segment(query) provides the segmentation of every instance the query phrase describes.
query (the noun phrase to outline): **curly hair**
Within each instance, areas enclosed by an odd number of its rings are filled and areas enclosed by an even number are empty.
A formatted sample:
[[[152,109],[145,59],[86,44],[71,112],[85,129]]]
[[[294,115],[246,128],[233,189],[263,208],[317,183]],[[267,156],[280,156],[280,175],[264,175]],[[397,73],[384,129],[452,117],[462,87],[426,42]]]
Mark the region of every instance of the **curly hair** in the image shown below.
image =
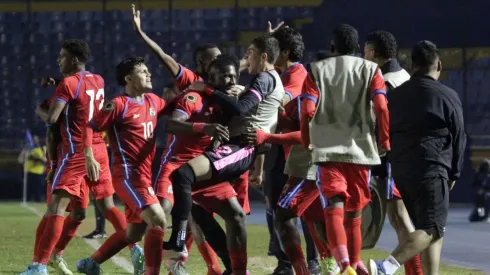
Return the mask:
[[[304,43],[302,39],[302,35],[297,31],[292,28],[287,27],[283,27],[273,33],[272,36],[278,40],[279,44],[280,51],[289,51],[288,59],[293,62],[301,61],[305,47]]]
[[[142,64],[146,65],[146,58],[142,57],[131,57],[125,59],[117,65],[116,77],[117,81],[120,86],[125,86],[127,83],[125,79],[125,77],[131,73],[137,66]]]
[[[260,53],[266,53],[268,58],[267,62],[271,64],[274,64],[277,59],[279,55],[280,51],[279,43],[277,39],[269,35],[265,35],[256,38],[252,40],[252,44],[258,49]]]
[[[239,60],[236,56],[224,53],[220,55],[214,60],[210,63],[209,68],[216,66],[219,70],[223,70],[226,66],[233,66],[238,74],[240,66],[240,62]]]
[[[87,43],[87,42],[81,39],[66,39],[68,40],[64,40],[62,44],[62,48],[64,49],[74,56],[78,58],[79,61],[83,63],[87,63],[90,59],[91,57],[91,53],[90,48]]]
[[[197,63],[198,56],[199,57],[208,50],[211,49],[217,48],[219,47],[215,44],[209,43],[205,43],[200,45],[194,50],[193,55],[193,60],[196,64]]]
[[[397,42],[394,36],[390,32],[382,30],[377,31],[373,32],[368,35],[365,42],[370,45],[374,48],[375,56],[381,58],[385,59],[389,59],[396,58],[397,50]]]
[[[343,24],[333,29],[333,39],[336,51],[341,54],[353,54],[357,52],[359,43],[359,38],[358,31],[354,27],[347,24]]]

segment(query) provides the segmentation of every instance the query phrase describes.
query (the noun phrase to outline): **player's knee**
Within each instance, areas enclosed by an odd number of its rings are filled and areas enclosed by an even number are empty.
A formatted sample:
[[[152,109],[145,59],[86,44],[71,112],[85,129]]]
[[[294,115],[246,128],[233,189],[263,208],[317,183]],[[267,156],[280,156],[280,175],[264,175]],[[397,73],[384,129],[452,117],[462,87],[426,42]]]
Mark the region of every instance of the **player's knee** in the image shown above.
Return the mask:
[[[195,181],[195,175],[193,170],[189,164],[184,164],[178,169],[172,172],[171,176],[172,182],[173,184],[177,184],[179,188],[173,188],[173,191],[176,196],[179,192],[190,193],[191,193],[192,189],[192,185]]]
[[[332,207],[343,208],[345,203],[345,197],[337,195],[330,198],[328,198],[328,207]]]
[[[151,216],[148,225],[149,227],[158,228],[162,229],[163,230],[166,228],[167,222],[165,217],[166,216],[155,213],[155,214]]]
[[[79,222],[83,221],[86,217],[86,213],[85,209],[74,209],[71,214],[74,220]]]

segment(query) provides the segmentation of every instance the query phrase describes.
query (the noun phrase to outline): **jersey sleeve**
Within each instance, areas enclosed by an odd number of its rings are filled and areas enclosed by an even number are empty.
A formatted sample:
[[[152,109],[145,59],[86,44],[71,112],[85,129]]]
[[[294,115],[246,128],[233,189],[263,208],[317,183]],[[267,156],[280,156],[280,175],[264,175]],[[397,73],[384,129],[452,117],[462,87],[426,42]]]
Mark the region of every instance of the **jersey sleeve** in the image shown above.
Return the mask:
[[[307,73],[303,66],[299,64],[292,68],[290,72],[285,72],[281,77],[285,92],[290,98],[292,100],[297,97],[302,93],[302,89]]]
[[[179,65],[179,71],[178,73],[173,80],[174,84],[178,87],[180,91],[184,90],[194,82],[202,79],[199,75],[184,66],[180,64]]]
[[[75,97],[76,87],[74,87],[74,83],[72,82],[72,78],[66,78],[61,81],[61,82],[57,87],[54,94],[52,98],[55,100],[62,102],[66,104]]]
[[[190,92],[176,102],[175,108],[174,110],[183,114],[187,117],[185,118],[188,119],[194,114],[197,113],[202,109],[203,105],[203,103],[201,95],[195,92]]]
[[[387,150],[391,149],[390,148],[389,131],[389,112],[387,104],[386,89],[385,81],[381,73],[381,69],[378,69],[371,81],[370,86],[371,98],[373,102],[374,107],[374,111],[376,116],[378,128],[378,144],[383,148]]]
[[[315,113],[316,107],[318,101],[319,95],[319,91],[311,75],[309,73],[304,83],[301,98],[300,123],[300,127],[303,145],[306,148],[308,148],[310,144],[309,125],[310,120],[312,119]]]
[[[225,111],[230,113],[230,115],[243,115],[247,114],[250,110],[261,102],[265,98],[274,91],[275,85],[275,79],[270,73],[266,72],[262,72],[253,79],[248,89],[238,98],[232,96],[220,91],[214,91],[213,95],[216,99],[218,103],[222,106]]]
[[[89,125],[96,131],[100,132],[105,131],[111,126],[119,119],[121,119],[124,113],[125,109],[124,103],[117,98],[105,103],[103,108],[101,112],[100,112],[89,121]]]

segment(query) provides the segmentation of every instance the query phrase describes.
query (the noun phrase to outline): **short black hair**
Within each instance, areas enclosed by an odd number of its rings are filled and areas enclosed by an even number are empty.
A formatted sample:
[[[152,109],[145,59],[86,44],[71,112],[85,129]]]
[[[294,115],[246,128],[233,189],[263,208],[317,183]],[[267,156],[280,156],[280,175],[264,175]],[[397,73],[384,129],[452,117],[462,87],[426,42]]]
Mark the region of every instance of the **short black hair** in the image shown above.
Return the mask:
[[[146,58],[142,57],[131,57],[125,59],[117,65],[117,70],[116,75],[117,81],[120,86],[125,86],[127,83],[125,79],[125,77],[131,73],[138,65],[145,64],[146,66]]]
[[[210,63],[209,68],[213,67],[215,66],[221,70],[222,69],[227,66],[233,66],[238,74],[239,73],[240,63],[239,59],[236,56],[224,53],[220,55],[214,60]]]
[[[277,39],[269,35],[265,35],[256,38],[252,40],[252,44],[261,52],[259,53],[266,53],[268,57],[267,62],[271,64],[274,64],[277,59],[279,55],[280,51],[279,43]]]
[[[62,44],[62,48],[64,49],[74,56],[78,58],[79,61],[83,63],[87,63],[90,59],[91,57],[91,53],[90,48],[86,41],[85,41],[81,39],[65,39]]]
[[[197,62],[198,55],[199,56],[206,51],[210,49],[217,48],[219,47],[215,44],[209,43],[205,43],[200,45],[194,50],[193,55],[193,61],[196,62]]]
[[[396,58],[397,50],[397,43],[394,35],[387,31],[381,30],[373,32],[368,35],[365,42],[373,46],[376,57],[387,59],[391,59]]]
[[[333,29],[333,39],[336,51],[341,54],[351,54],[355,53],[358,49],[359,42],[359,38],[358,31],[352,26],[347,24],[343,24]]]
[[[289,51],[288,59],[293,62],[301,61],[305,47],[301,34],[297,31],[292,28],[287,27],[283,27],[273,33],[272,36],[278,40],[280,51]]]
[[[326,51],[320,51],[316,53],[315,57],[315,61],[319,61],[327,58],[332,56],[332,54],[330,52]]]
[[[423,40],[416,43],[413,47],[411,53],[412,66],[415,66],[429,69],[436,61],[439,57],[439,50],[436,45],[432,42],[427,40]]]

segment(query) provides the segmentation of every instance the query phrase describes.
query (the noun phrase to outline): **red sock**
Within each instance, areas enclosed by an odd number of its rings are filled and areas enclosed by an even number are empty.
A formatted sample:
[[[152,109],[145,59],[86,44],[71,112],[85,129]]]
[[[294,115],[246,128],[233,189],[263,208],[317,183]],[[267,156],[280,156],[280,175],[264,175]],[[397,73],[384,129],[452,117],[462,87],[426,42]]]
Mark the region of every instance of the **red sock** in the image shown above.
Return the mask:
[[[360,256],[362,245],[361,221],[361,217],[357,217],[352,219],[344,219],[344,225],[347,238],[348,250],[350,263],[357,263],[361,260]]]
[[[409,260],[404,264],[405,270],[405,274],[408,275],[423,275],[423,272],[420,258],[420,254],[417,254],[416,256]]]
[[[39,260],[37,257],[38,253],[37,253],[39,246],[39,244],[46,226],[47,222],[47,217],[45,216],[43,216],[37,228],[36,232],[36,236],[34,249],[33,262],[39,262]]]
[[[126,235],[126,230],[122,230],[116,232],[109,237],[102,245],[91,257],[94,262],[101,264],[115,255],[119,252],[125,247],[129,245],[130,243]]]
[[[291,262],[295,271],[295,275],[309,275],[310,273],[306,264],[305,258],[300,244],[288,243],[290,244],[285,244],[284,251],[285,249],[285,254],[287,255]]]
[[[49,215],[47,218],[46,226],[39,244],[36,254],[37,254],[36,258],[40,264],[47,265],[53,250],[61,235],[63,227],[64,221],[64,216],[56,215]]]
[[[61,255],[63,251],[67,246],[70,241],[72,240],[75,235],[78,228],[82,222],[83,221],[77,221],[73,218],[71,214],[65,219],[61,235],[53,251],[53,254],[57,255]]]
[[[347,246],[347,239],[345,230],[343,225],[344,215],[344,208],[329,207],[324,210],[325,222],[328,242],[334,256],[342,272],[350,265],[349,256]]]
[[[324,259],[332,257],[331,256],[331,252],[328,246],[328,244],[321,239],[317,231],[313,222],[307,222],[308,229],[311,237],[320,255],[320,259]]]
[[[186,239],[186,243],[185,243],[187,251],[189,255],[190,253],[194,239],[193,234],[189,227],[188,227]]]
[[[246,275],[247,271],[247,248],[245,247],[240,247],[242,248],[237,248],[229,249],[229,253],[232,267],[232,273],[235,275]]]
[[[160,275],[160,269],[163,259],[163,250],[162,246],[164,238],[164,231],[160,228],[151,227],[147,230],[146,235],[144,241],[144,250],[146,270],[146,275]]]
[[[222,273],[218,262],[216,253],[215,252],[205,240],[204,242],[198,245],[198,249],[203,259],[206,263],[208,270],[208,271],[207,275],[221,275]]]
[[[112,207],[105,213],[105,217],[113,226],[116,232],[127,229],[127,223],[126,219],[124,215],[118,208],[114,207]],[[127,246],[131,250],[138,243],[132,243]]]

